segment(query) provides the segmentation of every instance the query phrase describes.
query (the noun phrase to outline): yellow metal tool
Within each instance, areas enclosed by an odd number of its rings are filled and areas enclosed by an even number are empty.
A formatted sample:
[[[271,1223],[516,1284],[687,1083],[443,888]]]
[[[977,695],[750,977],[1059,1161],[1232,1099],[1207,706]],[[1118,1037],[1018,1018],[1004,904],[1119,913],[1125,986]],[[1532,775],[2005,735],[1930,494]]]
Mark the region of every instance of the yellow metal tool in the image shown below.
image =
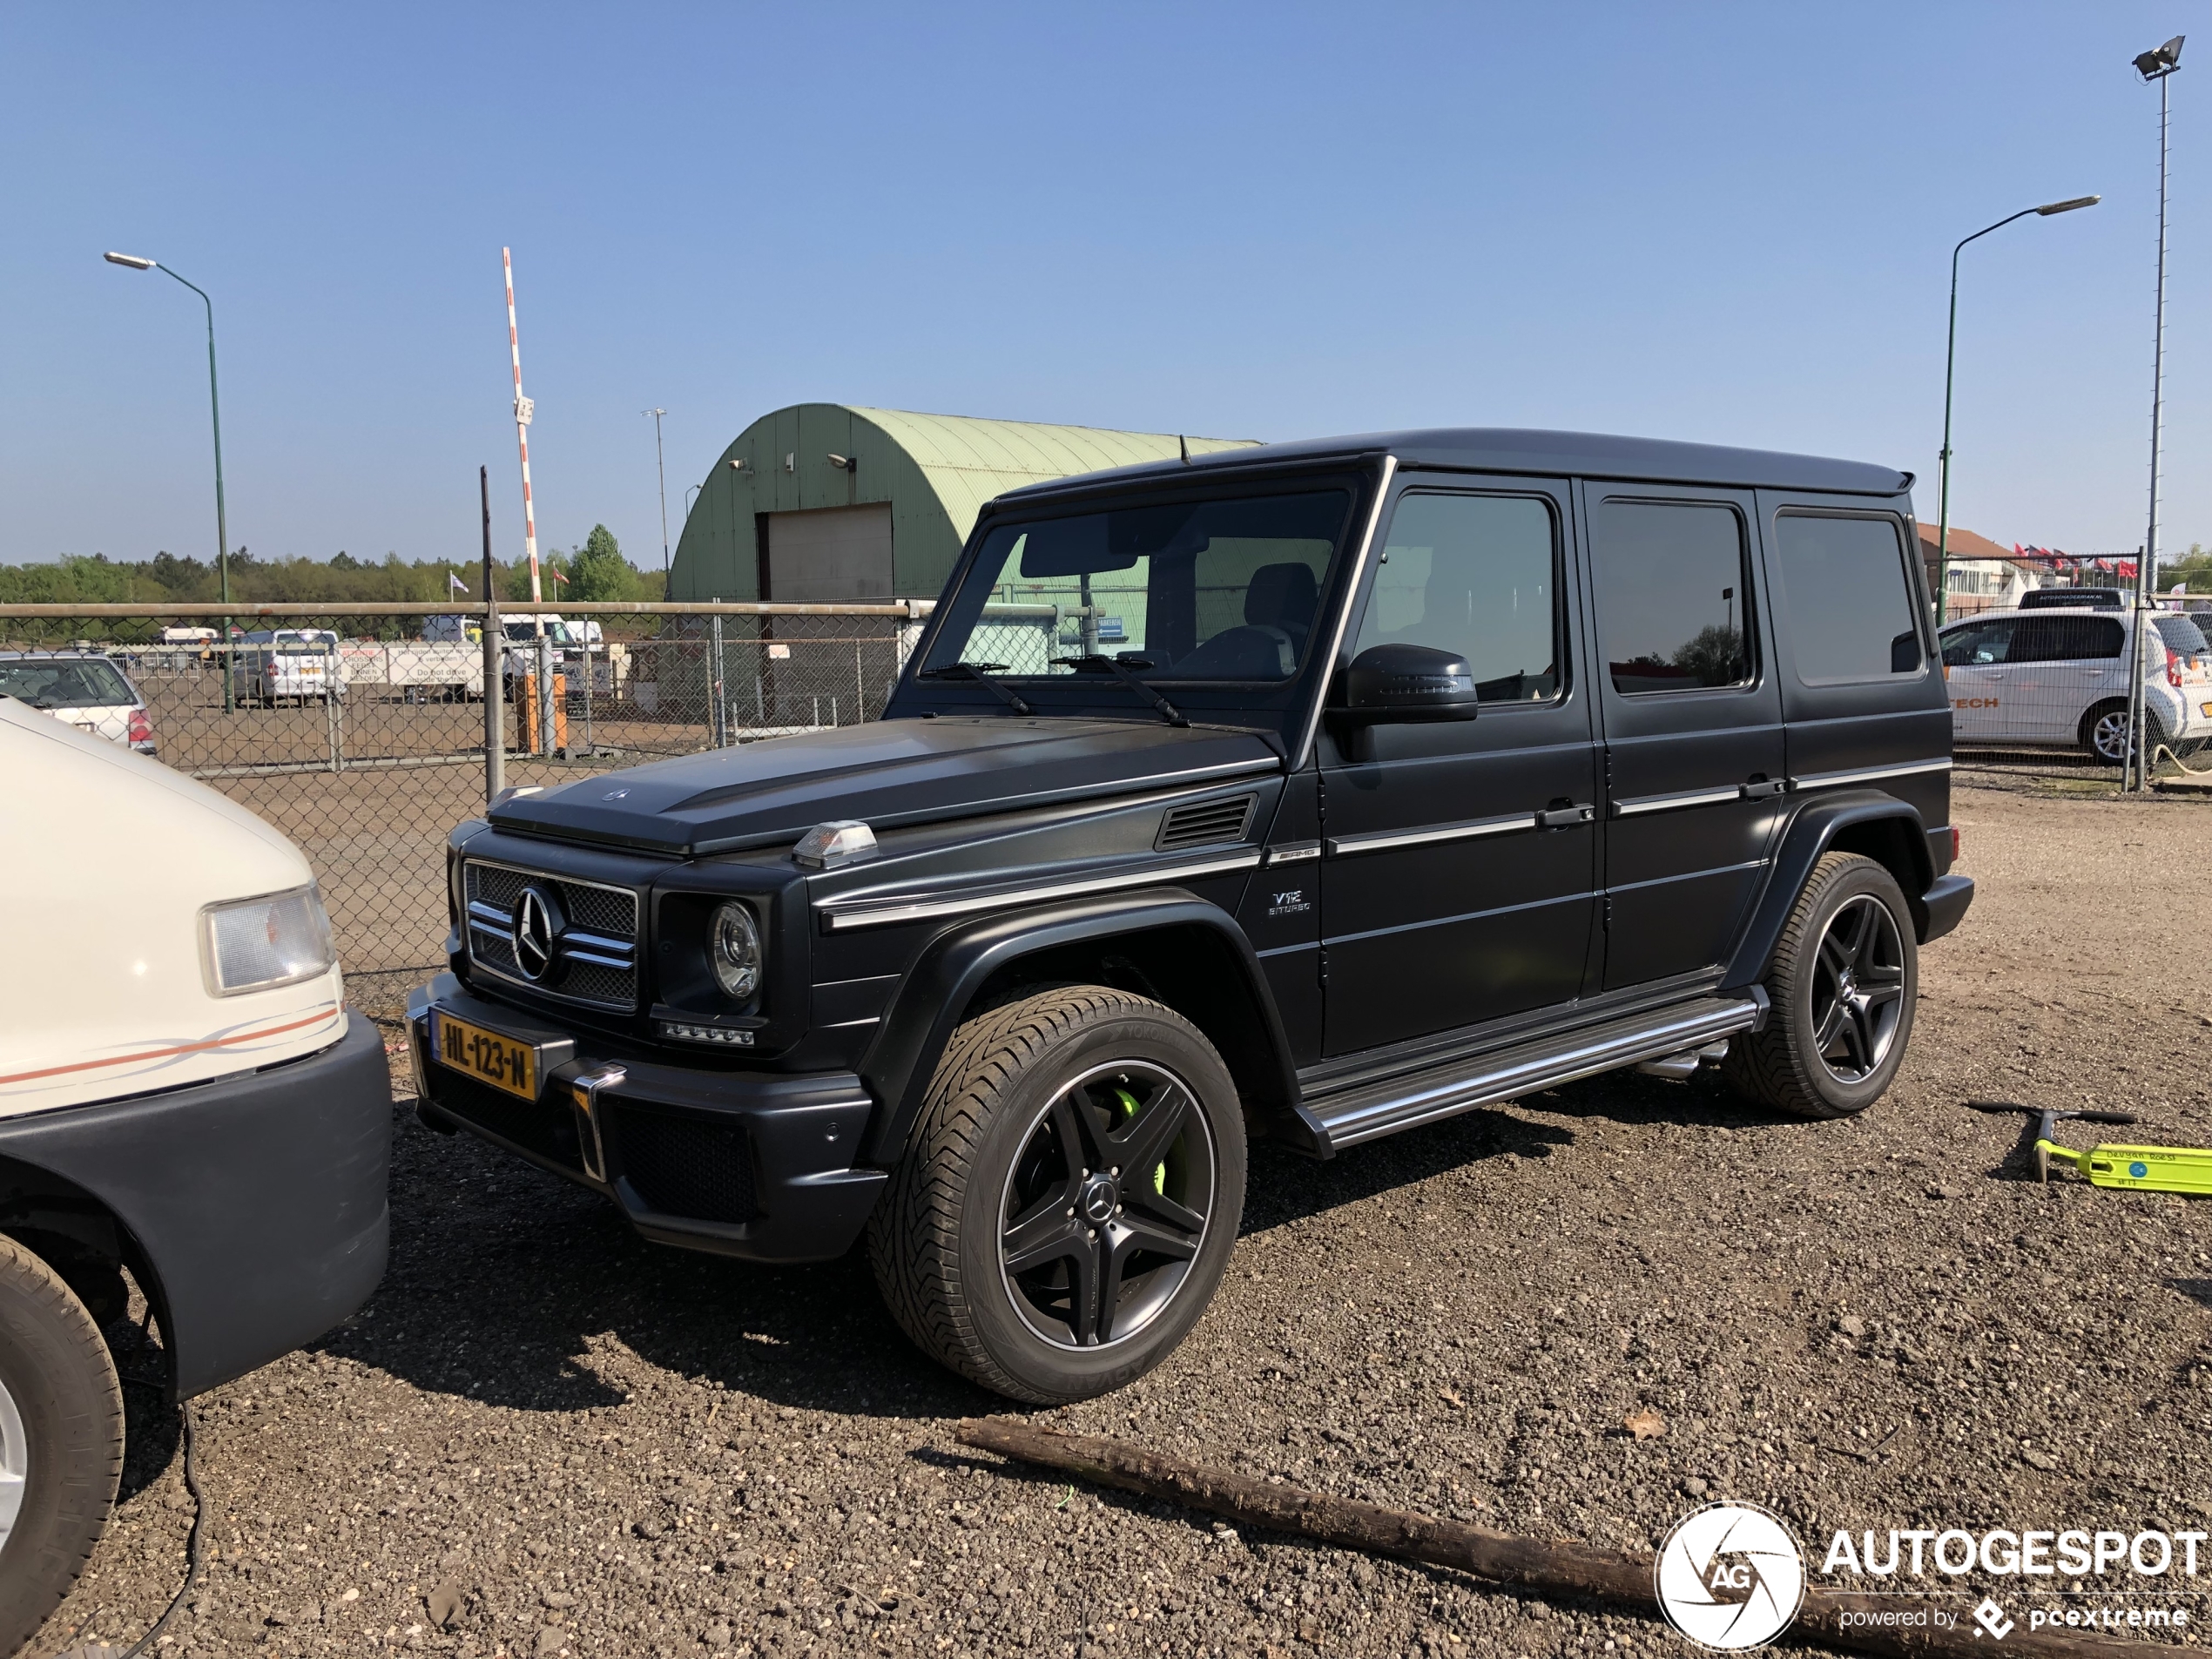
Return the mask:
[[[2069,1162],[2096,1187],[2212,1195],[2212,1150],[2105,1143],[2080,1152],[2053,1140],[2056,1123],[2069,1120],[2129,1126],[2140,1121],[2134,1114],[2092,1110],[2069,1111],[2033,1108],[2018,1103],[1974,1100],[1966,1103],[1970,1109],[1982,1113],[2028,1115],[2038,1118],[2036,1140],[2033,1143],[2037,1181],[2047,1182],[2052,1157]]]

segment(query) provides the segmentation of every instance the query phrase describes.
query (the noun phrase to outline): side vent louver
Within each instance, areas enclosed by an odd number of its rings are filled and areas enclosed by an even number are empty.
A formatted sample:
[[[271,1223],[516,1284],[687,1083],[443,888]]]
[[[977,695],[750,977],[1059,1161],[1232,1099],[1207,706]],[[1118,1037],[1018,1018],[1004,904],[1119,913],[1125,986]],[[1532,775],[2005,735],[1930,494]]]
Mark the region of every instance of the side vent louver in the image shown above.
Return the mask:
[[[1258,797],[1248,794],[1231,799],[1209,801],[1177,807],[1166,813],[1155,842],[1156,850],[1169,851],[1213,844],[1236,842],[1244,839]]]

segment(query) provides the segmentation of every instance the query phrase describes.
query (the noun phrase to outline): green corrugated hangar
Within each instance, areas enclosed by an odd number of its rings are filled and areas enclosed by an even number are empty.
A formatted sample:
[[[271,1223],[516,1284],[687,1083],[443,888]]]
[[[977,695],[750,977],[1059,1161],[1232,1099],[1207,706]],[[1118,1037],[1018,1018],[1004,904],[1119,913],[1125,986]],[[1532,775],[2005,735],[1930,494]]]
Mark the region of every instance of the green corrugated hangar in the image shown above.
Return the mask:
[[[671,599],[834,603],[937,596],[984,501],[1015,487],[1085,472],[1175,457],[1184,439],[1177,435],[914,413],[806,402],[757,419],[726,449],[704,482],[674,555],[670,590]],[[1193,455],[1243,447],[1254,441],[1189,438]]]

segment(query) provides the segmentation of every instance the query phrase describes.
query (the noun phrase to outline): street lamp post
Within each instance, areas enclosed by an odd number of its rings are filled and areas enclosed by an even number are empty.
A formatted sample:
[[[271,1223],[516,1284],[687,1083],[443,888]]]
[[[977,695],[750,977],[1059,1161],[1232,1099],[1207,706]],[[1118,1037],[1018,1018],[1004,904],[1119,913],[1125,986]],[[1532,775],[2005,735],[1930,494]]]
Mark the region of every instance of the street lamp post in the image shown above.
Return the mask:
[[[1949,469],[1952,457],[1952,428],[1955,352],[1959,260],[1965,246],[2020,219],[2032,215],[2048,217],[2097,205],[2101,197],[2092,195],[2046,204],[2015,212],[1962,239],[1954,248],[1952,264],[1943,440],[1939,458],[1939,514],[1936,610],[1936,622],[1939,628],[1946,619],[1948,563],[1947,552]]]
[[[2168,78],[2177,67],[2184,37],[2175,37],[2152,51],[2138,55],[2132,62],[2145,82],[2156,82],[2161,93],[2159,209],[2155,314],[2154,371],[2148,517],[2145,543],[2138,559],[2133,660],[2130,679],[2128,749],[2123,756],[2122,790],[2141,792],[2148,788],[2152,765],[2143,681],[2150,597],[2155,589],[2159,551],[2163,348],[2168,235]]]
[[[664,408],[657,408],[640,412],[654,419],[656,427],[657,466],[659,481],[659,504],[664,538],[664,598],[671,565],[665,501],[664,455],[662,442],[662,420],[667,411]]]
[[[219,575],[221,601],[226,607],[231,599],[227,568],[227,538],[220,442],[219,411],[212,300],[204,290],[155,260],[110,251],[103,255],[108,262],[139,271],[160,270],[189,288],[202,299],[206,314],[214,458],[215,492],[219,536]],[[233,711],[231,632],[232,618],[226,614],[223,619],[224,668],[223,698],[226,714]]]

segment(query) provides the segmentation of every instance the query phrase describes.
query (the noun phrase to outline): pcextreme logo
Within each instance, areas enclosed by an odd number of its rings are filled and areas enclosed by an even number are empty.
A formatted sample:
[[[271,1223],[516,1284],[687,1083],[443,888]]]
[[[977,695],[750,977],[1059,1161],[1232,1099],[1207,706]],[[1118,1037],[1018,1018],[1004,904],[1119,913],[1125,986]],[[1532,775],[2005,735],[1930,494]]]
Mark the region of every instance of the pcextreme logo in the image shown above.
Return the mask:
[[[1655,1563],[1655,1589],[1661,1608],[1676,1629],[1696,1645],[1716,1651],[1742,1651],[1763,1647],[1782,1634],[1796,1618],[1804,1600],[1807,1574],[1797,1541],[1779,1518],[1762,1507],[1740,1502],[1715,1502],[1693,1512],[1676,1524],[1665,1539]]]

